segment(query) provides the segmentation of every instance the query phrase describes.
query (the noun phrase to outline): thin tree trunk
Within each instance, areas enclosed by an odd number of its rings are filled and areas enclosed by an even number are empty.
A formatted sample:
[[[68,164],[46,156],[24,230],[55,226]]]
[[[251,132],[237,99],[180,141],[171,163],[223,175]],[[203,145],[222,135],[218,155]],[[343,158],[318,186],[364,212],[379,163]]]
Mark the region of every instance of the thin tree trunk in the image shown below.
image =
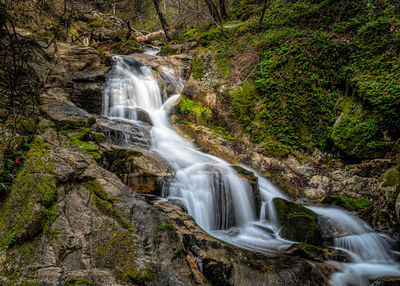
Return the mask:
[[[158,16],[165,34],[167,40],[169,41],[171,40],[169,34],[169,28],[166,20],[164,17],[160,8],[160,0],[153,0],[154,5]]]
[[[220,23],[221,21],[221,17],[219,13],[217,8],[214,3],[213,0],[205,0],[205,2],[209,10],[211,15],[215,22]]]
[[[64,11],[65,19],[66,35],[66,42],[68,42],[69,34],[69,16],[67,12],[67,0],[64,0]]]
[[[260,27],[261,26],[264,18],[267,5],[268,1],[269,0],[265,0],[263,8],[261,17],[259,23]]]
[[[226,19],[228,17],[228,13],[227,9],[226,2],[225,0],[219,0],[220,14],[222,19]]]

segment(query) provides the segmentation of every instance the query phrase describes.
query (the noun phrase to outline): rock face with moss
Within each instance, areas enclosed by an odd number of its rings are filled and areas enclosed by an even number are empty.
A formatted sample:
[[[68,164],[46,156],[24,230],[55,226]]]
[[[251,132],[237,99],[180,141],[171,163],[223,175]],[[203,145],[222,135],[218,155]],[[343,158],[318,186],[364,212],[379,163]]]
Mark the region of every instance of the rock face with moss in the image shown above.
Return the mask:
[[[272,200],[277,213],[278,220],[281,226],[281,234],[284,238],[298,242],[302,242],[318,246],[322,244],[322,234],[317,222],[317,218],[316,214],[312,211],[302,206],[292,202],[280,198],[276,198]]]

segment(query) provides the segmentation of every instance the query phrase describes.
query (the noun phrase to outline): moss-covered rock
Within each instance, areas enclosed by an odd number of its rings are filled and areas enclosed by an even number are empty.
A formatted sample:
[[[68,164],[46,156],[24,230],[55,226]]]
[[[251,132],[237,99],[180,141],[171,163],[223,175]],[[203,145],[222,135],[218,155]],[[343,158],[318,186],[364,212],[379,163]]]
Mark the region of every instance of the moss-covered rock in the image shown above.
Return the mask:
[[[135,158],[139,157],[143,155],[141,152],[135,150],[129,149],[116,149],[114,150],[106,151],[104,155],[108,165],[108,169],[113,172],[122,171],[125,167],[127,162],[133,162]]]
[[[365,198],[360,198],[356,199],[344,196],[338,196],[330,195],[332,196],[327,196],[323,199],[322,203],[324,204],[333,205],[340,207],[341,207],[350,211],[359,211],[363,210],[368,209],[373,206],[372,205],[371,201]]]
[[[69,286],[84,285],[88,286],[93,284],[90,281],[85,278],[79,277],[69,277],[65,282],[65,286]]]
[[[117,221],[119,225],[123,228],[129,230],[127,231],[134,232],[133,228],[126,219],[124,219],[118,211],[114,204],[117,202],[116,199],[109,195],[104,189],[101,185],[97,179],[85,182],[84,181],[83,185],[92,192],[94,202],[99,211]]]
[[[70,137],[69,142],[77,147],[83,152],[89,155],[91,157],[90,158],[99,163],[100,162],[102,157],[101,156],[98,148],[94,145],[81,140],[80,138],[83,136],[80,134],[78,134],[78,135]]]
[[[2,233],[0,241],[0,247],[11,246],[15,243],[21,244],[25,242],[33,239],[40,234],[45,226],[46,221],[50,219],[50,209],[57,200],[57,182],[54,173],[54,161],[49,151],[48,147],[41,138],[37,137],[34,141],[27,155],[23,166],[17,176],[8,196],[0,207],[0,232]]]
[[[180,112],[184,117],[190,121],[205,125],[208,125],[212,122],[213,116],[212,110],[208,107],[197,101],[193,101],[184,96],[181,96],[179,103]]]
[[[318,246],[322,244],[322,233],[317,223],[317,217],[315,213],[301,205],[279,198],[274,198],[273,201],[277,214],[277,217],[281,226],[281,234],[284,238],[298,242],[302,242]]]

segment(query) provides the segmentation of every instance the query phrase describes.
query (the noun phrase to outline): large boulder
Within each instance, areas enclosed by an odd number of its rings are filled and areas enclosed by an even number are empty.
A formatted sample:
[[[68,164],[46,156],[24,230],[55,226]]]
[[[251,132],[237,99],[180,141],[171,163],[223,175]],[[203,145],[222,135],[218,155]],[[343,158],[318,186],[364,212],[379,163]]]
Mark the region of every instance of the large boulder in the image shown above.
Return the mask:
[[[281,198],[274,198],[273,201],[276,211],[278,220],[281,225],[281,235],[285,238],[293,241],[302,242],[318,246],[322,244],[323,240],[322,236],[322,232],[318,225],[317,216],[314,212],[307,208],[303,206],[286,200]]]
[[[124,183],[137,193],[161,196],[161,191],[164,178],[171,175],[167,164],[163,160],[151,153],[144,153],[129,149],[116,149],[105,152],[106,165],[107,169],[116,174],[122,181]]]

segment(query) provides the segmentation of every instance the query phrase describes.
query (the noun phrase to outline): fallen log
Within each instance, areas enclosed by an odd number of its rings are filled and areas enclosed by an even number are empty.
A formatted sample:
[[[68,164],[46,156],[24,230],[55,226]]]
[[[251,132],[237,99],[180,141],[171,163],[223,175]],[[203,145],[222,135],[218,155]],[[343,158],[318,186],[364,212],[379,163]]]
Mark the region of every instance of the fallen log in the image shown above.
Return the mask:
[[[159,30],[159,31],[149,33],[149,34],[143,36],[137,37],[136,38],[137,41],[140,42],[149,42],[154,40],[162,36],[164,36],[164,32],[163,30]]]

